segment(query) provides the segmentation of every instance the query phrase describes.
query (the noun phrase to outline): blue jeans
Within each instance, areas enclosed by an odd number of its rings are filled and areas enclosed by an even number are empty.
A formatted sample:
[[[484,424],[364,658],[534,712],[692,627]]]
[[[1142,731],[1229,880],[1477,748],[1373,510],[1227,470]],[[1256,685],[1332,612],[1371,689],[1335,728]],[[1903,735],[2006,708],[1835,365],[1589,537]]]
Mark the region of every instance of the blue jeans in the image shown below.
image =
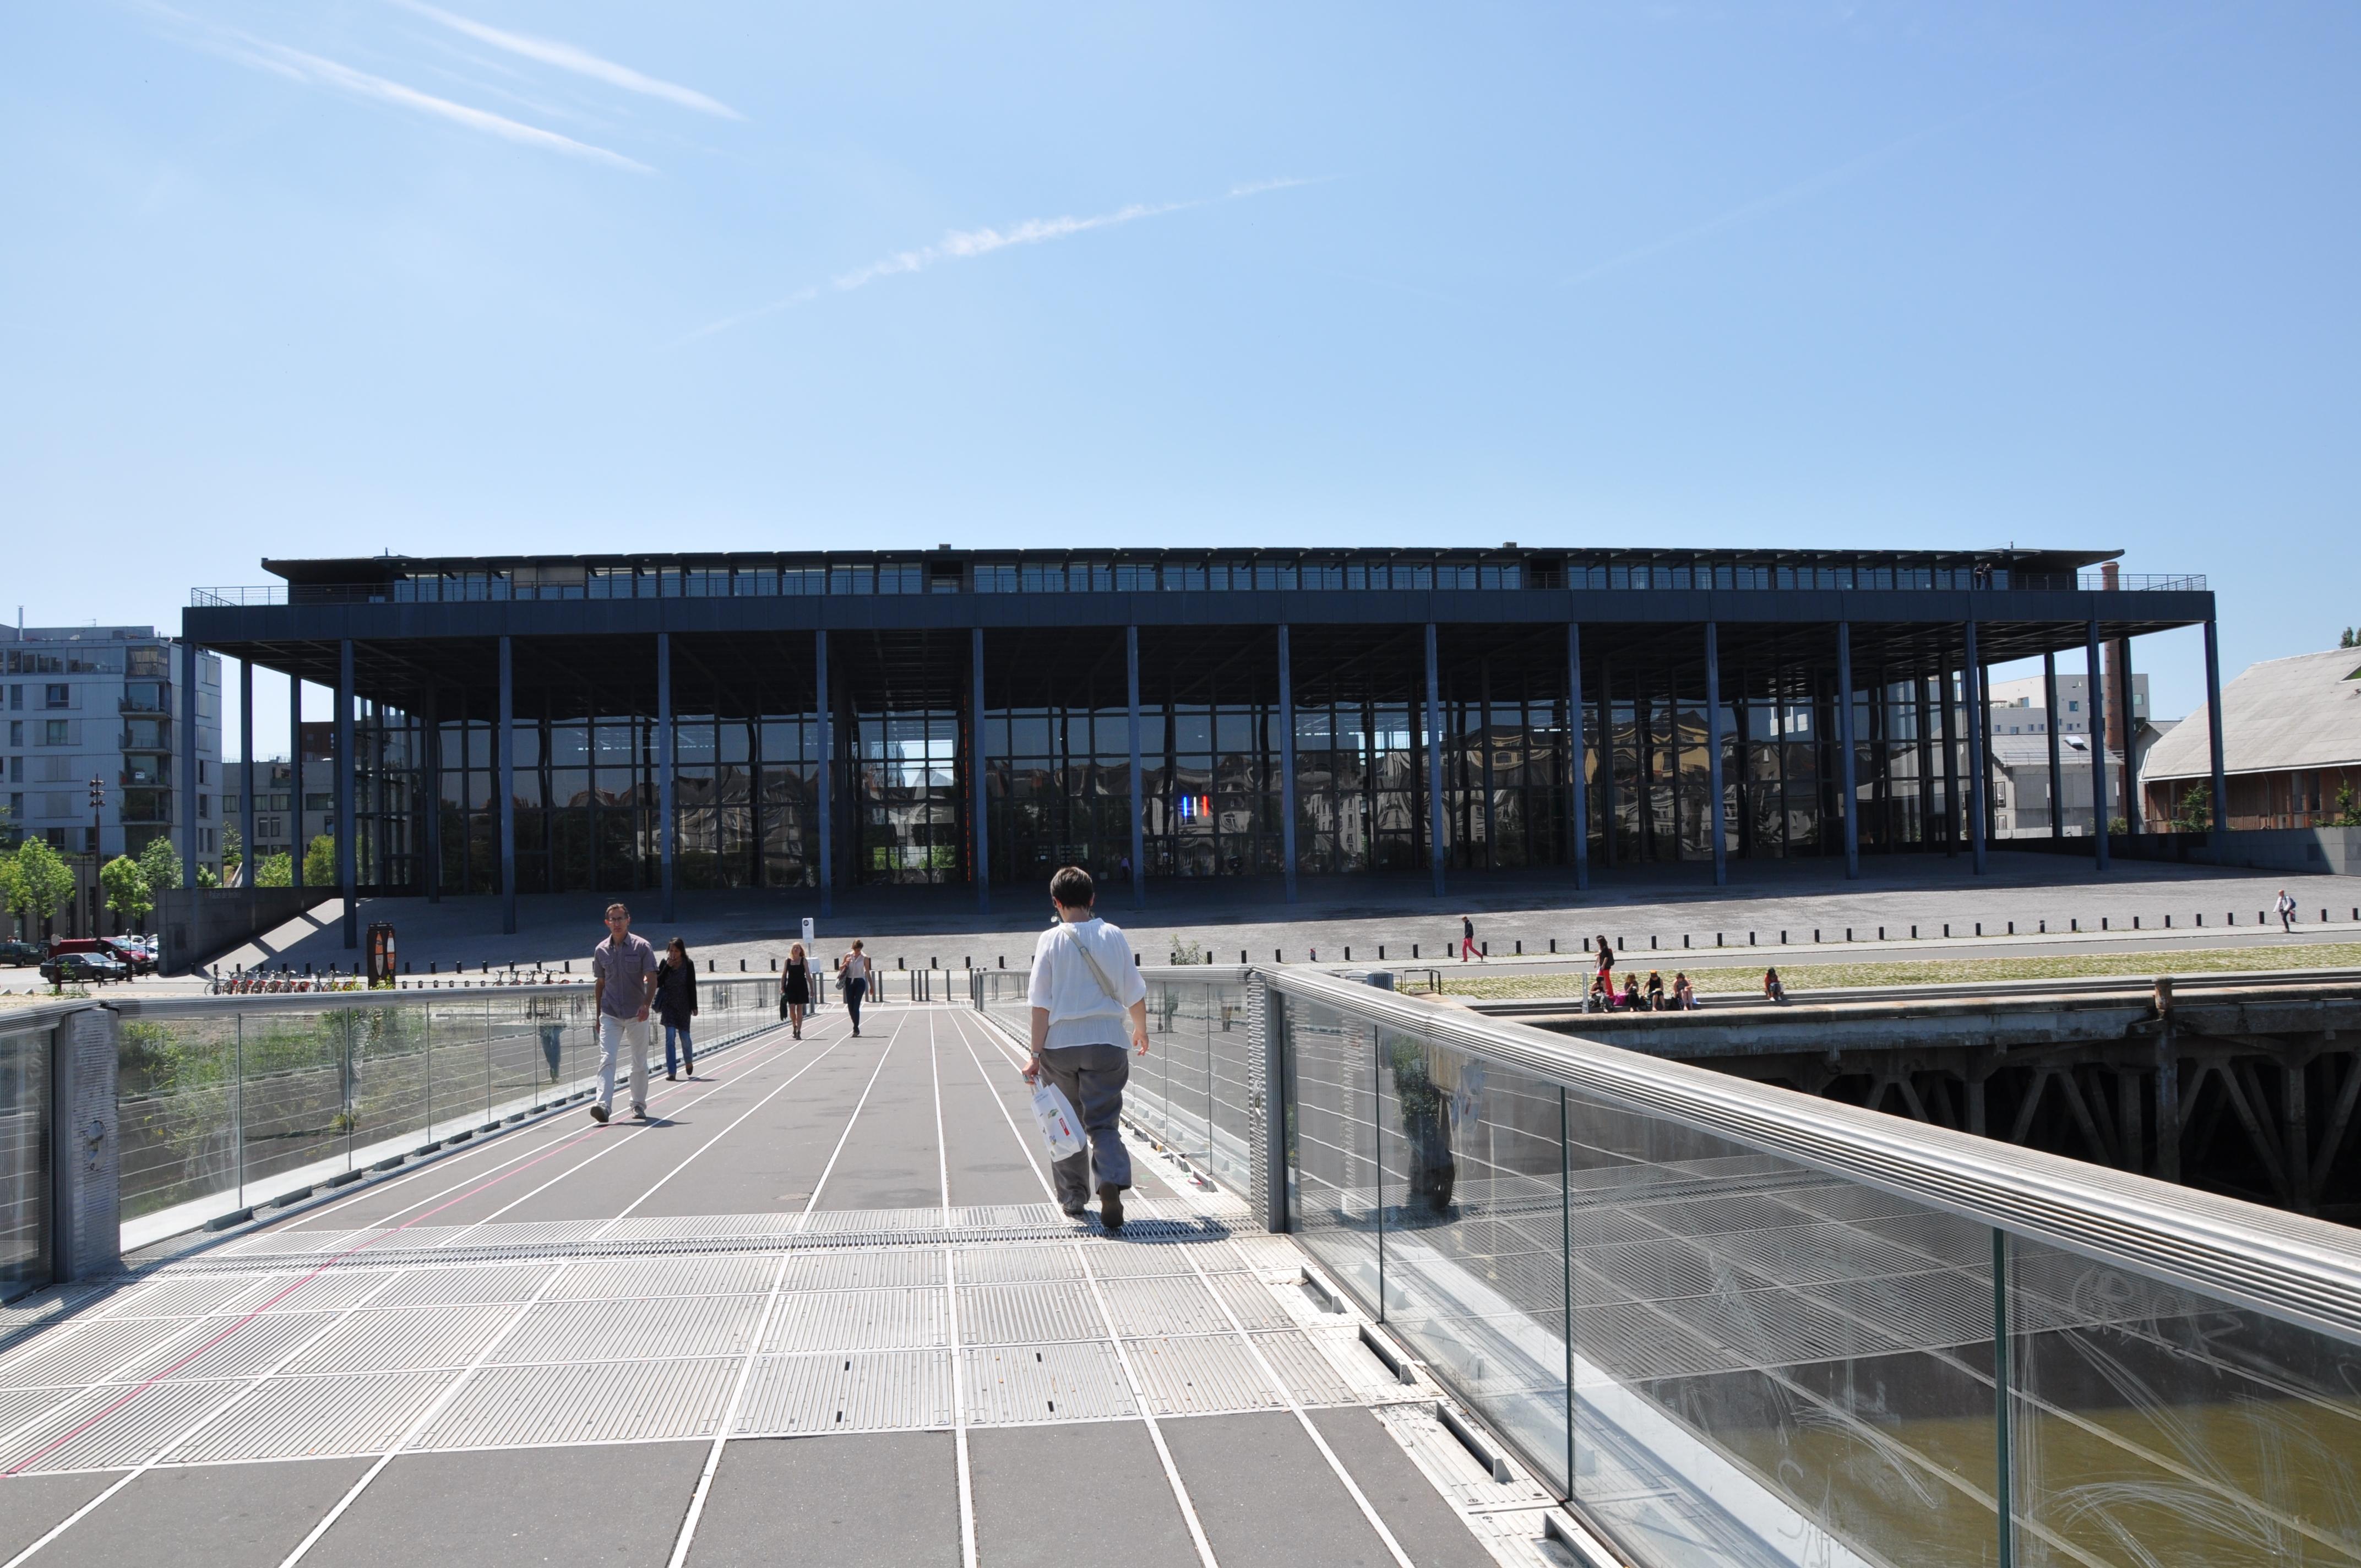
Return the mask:
[[[668,1078],[675,1073],[675,1043],[681,1058],[686,1059],[688,1070],[693,1076],[695,1069],[690,1028],[686,1025],[677,1026],[666,1025],[664,1030],[665,1066]]]

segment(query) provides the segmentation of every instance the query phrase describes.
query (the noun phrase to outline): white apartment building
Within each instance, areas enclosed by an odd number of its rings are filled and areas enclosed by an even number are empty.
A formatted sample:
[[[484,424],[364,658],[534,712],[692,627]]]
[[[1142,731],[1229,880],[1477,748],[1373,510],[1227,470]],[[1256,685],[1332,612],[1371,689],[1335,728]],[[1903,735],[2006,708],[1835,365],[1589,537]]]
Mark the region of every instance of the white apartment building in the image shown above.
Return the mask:
[[[2053,718],[2048,711],[2043,678],[2038,675],[2020,679],[1994,682],[1991,685],[1993,731],[1995,738],[2009,735],[2048,735]],[[2057,679],[2060,711],[2054,719],[2061,735],[2088,734],[2091,716],[2087,674],[2068,674],[2061,670]],[[2146,723],[2153,717],[2148,699],[2147,676],[2134,671],[2132,704],[2134,718]]]
[[[27,833],[45,838],[74,864],[82,880],[77,898],[52,924],[52,930],[68,936],[112,927],[99,920],[94,866],[121,853],[137,853],[151,839],[167,835],[183,850],[192,831],[199,861],[220,872],[222,666],[217,655],[198,655],[194,736],[183,730],[179,644],[148,626],[91,626],[55,628],[0,627],[0,802],[9,814],[0,832],[11,845]],[[175,821],[181,765],[192,746],[198,775],[197,812],[193,822]],[[104,784],[104,800],[94,827],[88,795],[93,776]]]

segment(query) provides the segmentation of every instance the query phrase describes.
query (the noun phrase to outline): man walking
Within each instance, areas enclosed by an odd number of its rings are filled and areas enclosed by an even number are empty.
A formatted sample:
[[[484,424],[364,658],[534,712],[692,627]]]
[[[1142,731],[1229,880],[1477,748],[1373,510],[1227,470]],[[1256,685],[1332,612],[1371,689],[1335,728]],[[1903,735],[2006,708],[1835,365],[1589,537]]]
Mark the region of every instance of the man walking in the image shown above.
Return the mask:
[[[1046,1074],[1073,1105],[1091,1147],[1052,1165],[1059,1204],[1070,1218],[1082,1218],[1094,1180],[1104,1227],[1110,1234],[1120,1232],[1124,1219],[1121,1193],[1131,1185],[1131,1164],[1118,1128],[1129,1062],[1118,1040],[1124,1031],[1141,1057],[1148,1050],[1146,1011],[1147,989],[1124,931],[1095,917],[1093,883],[1087,872],[1071,865],[1057,872],[1049,886],[1059,922],[1038,938],[1029,980],[1031,1056],[1023,1074],[1028,1083]]]
[[[1462,922],[1463,930],[1459,954],[1459,961],[1466,962],[1472,957],[1478,956],[1472,917],[1463,914]]]
[[[2297,903],[2285,889],[2280,889],[2275,904],[2275,909],[2282,922],[2283,931],[2290,932],[2297,910]]]
[[[618,902],[605,911],[609,936],[593,948],[592,960],[600,1056],[598,1097],[590,1109],[592,1118],[602,1124],[609,1120],[616,1085],[619,1050],[628,1046],[631,1055],[629,1080],[632,1112],[636,1119],[646,1120],[649,1013],[657,981],[657,963],[651,944],[630,931],[630,911]]]

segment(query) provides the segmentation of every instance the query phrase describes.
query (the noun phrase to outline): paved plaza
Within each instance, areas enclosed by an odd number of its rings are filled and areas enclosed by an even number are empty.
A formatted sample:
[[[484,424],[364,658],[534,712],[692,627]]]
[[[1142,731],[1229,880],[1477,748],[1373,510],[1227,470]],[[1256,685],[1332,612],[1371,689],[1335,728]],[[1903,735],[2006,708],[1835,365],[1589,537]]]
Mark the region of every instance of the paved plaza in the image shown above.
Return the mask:
[[[1399,1384],[1358,1341],[1358,1316],[1324,1310],[1299,1283],[1304,1259],[1290,1240],[1254,1231],[1234,1198],[1194,1189],[1148,1149],[1130,1224],[1115,1237],[1054,1210],[1013,1049],[973,1013],[940,1006],[873,1008],[861,1039],[833,1010],[798,1043],[776,1028],[717,1054],[700,1078],[656,1085],[651,1122],[594,1125],[577,1106],[251,1229],[152,1248],[126,1280],[48,1291],[0,1315],[0,1564],[114,1564],[168,1553],[176,1564],[851,1563],[1214,1565],[1538,1563],[1547,1495],[1523,1475],[1496,1481],[1433,1419],[1434,1386]]]
[[[1832,943],[1850,927],[1865,942],[1881,925],[1898,939],[1915,924],[1931,942],[1948,922],[1958,938],[2037,931],[2128,934],[2137,919],[2144,946],[2169,915],[2179,942],[2203,924],[2207,941],[2253,939],[2281,886],[2294,891],[2308,934],[2318,937],[2323,909],[2341,940],[2354,938],[2361,883],[2332,875],[2296,876],[2127,861],[2101,875],[2079,859],[2022,852],[1993,855],[1988,874],[1975,876],[1966,856],[1867,857],[1859,882],[1828,861],[1732,862],[1730,886],[1712,888],[1708,867],[1678,865],[1598,872],[1587,892],[1565,879],[1523,874],[1455,878],[1445,900],[1433,899],[1424,883],[1305,879],[1298,904],[1286,905],[1279,883],[1156,883],[1144,910],[1123,886],[1102,888],[1100,912],[1129,931],[1148,962],[1191,943],[1225,962],[1246,950],[1257,961],[1306,959],[1369,961],[1382,946],[1390,963],[1455,948],[1461,914],[1470,915],[1496,957],[1545,953],[1553,938],[1568,952],[1602,929],[1620,947],[1712,947],[1715,931],[1742,946],[1750,930],[1770,947],[1783,929],[1799,945],[1817,928]],[[361,921],[392,920],[412,969],[578,963],[603,934],[598,916],[610,895],[631,904],[639,929],[659,941],[676,932],[718,970],[766,971],[818,905],[810,893],[680,893],[678,920],[659,920],[657,894],[522,896],[518,934],[501,936],[498,899],[368,899]],[[862,936],[888,967],[1022,965],[1049,912],[1046,888],[994,888],[993,911],[980,916],[970,889],[892,888],[844,892],[818,929],[823,953]],[[351,966],[332,902],[221,961]]]

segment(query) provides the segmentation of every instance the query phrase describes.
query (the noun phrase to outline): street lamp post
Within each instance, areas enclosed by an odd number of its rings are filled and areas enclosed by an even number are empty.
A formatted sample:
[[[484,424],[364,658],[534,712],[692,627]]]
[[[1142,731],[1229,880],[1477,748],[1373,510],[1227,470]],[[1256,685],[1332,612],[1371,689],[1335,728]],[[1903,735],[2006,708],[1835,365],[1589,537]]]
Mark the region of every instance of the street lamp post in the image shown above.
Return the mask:
[[[93,774],[89,781],[89,803],[93,815],[90,848],[91,862],[93,870],[92,894],[93,938],[99,936],[103,904],[103,892],[101,883],[103,808],[105,797],[103,775]]]

